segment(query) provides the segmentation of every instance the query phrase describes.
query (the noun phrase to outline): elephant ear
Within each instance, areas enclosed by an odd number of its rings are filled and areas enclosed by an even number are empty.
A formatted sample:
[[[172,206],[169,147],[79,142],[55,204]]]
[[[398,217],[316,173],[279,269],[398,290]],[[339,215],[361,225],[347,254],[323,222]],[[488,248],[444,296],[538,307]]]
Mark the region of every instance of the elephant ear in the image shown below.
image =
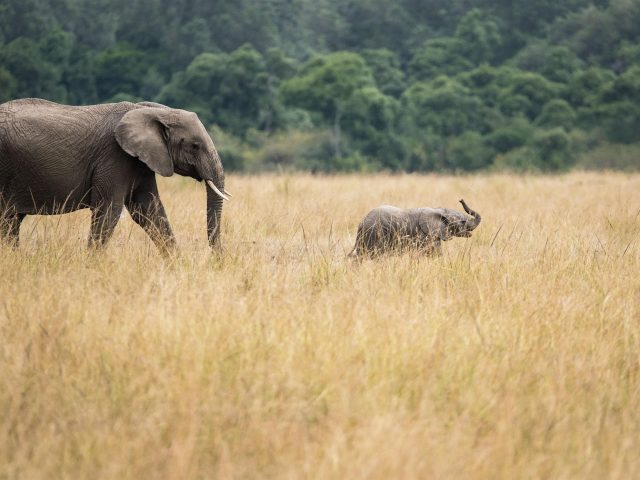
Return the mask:
[[[164,108],[140,108],[129,111],[122,117],[115,130],[115,136],[118,143],[125,152],[139,159],[155,172],[163,176],[171,176],[174,172],[173,163],[166,144],[168,128],[167,115],[170,109]]]
[[[428,236],[434,239],[438,239],[444,241],[448,240],[453,237],[448,228],[450,219],[442,209],[426,209],[419,214],[419,225],[421,230]]]

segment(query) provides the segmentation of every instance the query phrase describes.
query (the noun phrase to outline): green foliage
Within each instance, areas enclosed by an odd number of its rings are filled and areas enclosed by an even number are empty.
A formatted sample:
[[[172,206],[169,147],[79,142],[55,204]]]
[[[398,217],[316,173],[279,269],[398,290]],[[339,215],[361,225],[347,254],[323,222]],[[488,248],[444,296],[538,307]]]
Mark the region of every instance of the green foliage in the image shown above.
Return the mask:
[[[443,137],[459,135],[469,130],[484,132],[488,131],[493,117],[492,113],[486,108],[481,99],[475,96],[472,91],[456,80],[446,77],[439,77],[428,83],[421,82],[413,84],[403,95],[403,104],[405,105],[407,114],[412,116],[413,123],[417,128],[431,132]]]
[[[244,45],[230,54],[220,53],[203,53],[197,56],[184,71],[176,73],[170,83],[163,88],[157,98],[159,102],[190,109],[197,112],[206,123],[215,123],[239,136],[243,136],[248,127],[262,126],[267,121],[265,112],[269,113],[269,77],[263,56],[250,45]]]
[[[608,140],[618,143],[632,143],[638,141],[638,132],[640,132],[640,106],[626,101],[618,101],[610,103],[603,104],[593,108],[591,114],[593,119],[593,123],[598,125],[606,132]]]
[[[609,143],[598,146],[594,149],[587,152],[580,157],[575,165],[579,168],[594,170],[600,170],[604,169],[619,170],[636,171],[640,170],[640,145],[636,144],[632,145],[608,144]]]
[[[190,0],[130,2],[123,0],[4,0],[0,5],[0,102],[21,97],[38,97],[75,104],[145,99],[195,111],[212,131],[226,166],[233,170],[311,169],[317,171],[348,170],[473,170],[495,168],[542,171],[564,170],[580,158],[584,165],[627,166],[629,161],[605,161],[609,151],[624,151],[620,158],[630,158],[640,130],[640,3],[636,0],[401,0],[393,3],[387,0],[240,0],[233,2]]]
[[[614,102],[627,100],[628,101],[633,102],[640,98],[640,65],[635,65],[616,78],[603,89],[602,96],[602,100],[605,102]]]
[[[393,121],[395,100],[382,94],[377,90],[371,71],[361,56],[348,52],[338,52],[330,55],[316,57],[303,66],[298,76],[283,82],[281,89],[282,96],[286,104],[304,108],[319,114],[324,125],[333,128],[334,158],[339,159],[345,156],[345,143],[342,138],[344,130],[357,138],[376,133],[377,130],[388,129]],[[365,147],[368,141],[363,139]],[[377,138],[370,138],[375,143]]]
[[[377,86],[382,93],[395,97],[399,97],[406,88],[406,84],[405,73],[401,70],[400,61],[397,55],[388,49],[365,49],[361,54],[365,60],[373,75]]]
[[[513,60],[513,63],[518,69],[540,73],[549,80],[556,82],[567,83],[581,67],[582,63],[572,51],[566,47],[558,46],[552,46],[543,40],[542,42],[533,42],[529,44],[516,55]]]
[[[564,170],[572,166],[575,159],[572,151],[570,138],[562,128],[547,130],[537,132],[531,144],[517,148],[497,157],[494,166],[500,168],[521,171],[531,171],[550,172]]]
[[[215,144],[220,157],[224,159],[224,165],[226,170],[233,171],[238,171],[249,170],[250,164],[249,155],[247,152],[247,146],[238,138],[224,131],[216,125],[208,130]]]
[[[130,95],[136,95],[140,90],[144,76],[148,68],[144,52],[139,51],[127,44],[121,44],[104,51],[95,57],[93,67],[97,92],[100,98],[110,98],[119,93],[124,93]]]
[[[387,133],[393,131],[396,118],[399,112],[399,102],[394,98],[383,94],[375,86],[369,86],[355,90],[352,94],[345,102],[341,124],[346,131],[355,139],[359,139],[365,142],[379,132]]]
[[[319,130],[310,131],[292,130],[271,135],[255,131],[250,132],[245,140],[236,137],[214,125],[210,132],[219,153],[224,160],[226,169],[232,171],[285,171],[299,169],[318,171],[328,171],[336,169],[348,169],[348,161],[332,158],[331,134],[327,131]]]
[[[347,0],[338,5],[338,10],[342,15],[349,28],[344,31],[343,37],[346,49],[353,50],[365,48],[372,49],[391,48],[395,51],[401,51],[404,44],[407,24],[411,23],[410,14],[399,2],[384,0]]]
[[[486,144],[499,153],[505,153],[532,143],[535,132],[535,128],[524,118],[517,118],[505,125],[495,129],[485,137]]]
[[[10,72],[3,67],[0,67],[0,102],[4,102],[10,100],[14,98],[17,87],[17,81]]]
[[[345,111],[346,104],[354,93],[361,88],[375,85],[372,73],[361,56],[350,52],[338,52],[336,53],[317,57],[304,64],[297,76],[284,82],[281,88],[281,92],[286,103],[320,113],[327,121],[332,121]]]
[[[567,87],[566,99],[573,105],[577,107],[592,107],[599,103],[604,89],[615,80],[616,76],[612,71],[598,67],[590,67],[586,69],[577,71],[569,81]]]
[[[457,26],[455,33],[455,37],[460,40],[460,50],[466,59],[476,65],[486,62],[489,63],[495,59],[501,47],[502,41],[497,22],[478,9],[472,9],[461,19]]]
[[[3,47],[0,51],[0,64],[11,76],[7,81],[9,85],[13,84],[11,77],[15,80],[14,93],[16,97],[27,97],[31,96],[49,98],[65,102],[66,90],[61,82],[61,71],[51,62],[45,60],[41,51],[41,46],[35,41],[25,37],[19,37]]]
[[[561,90],[559,85],[551,82],[541,75],[536,73],[517,71],[511,76],[508,84],[498,100],[503,113],[510,116],[524,115],[532,120],[537,117],[545,104],[552,99],[558,96]]]
[[[409,70],[412,81],[426,81],[440,75],[447,75],[451,76],[464,71],[469,70],[473,67],[473,63],[463,55],[464,45],[460,39],[454,38],[442,38],[427,41],[421,49],[417,50],[409,64]]]
[[[287,170],[300,169],[316,171],[344,170],[346,166],[338,164],[332,156],[332,140],[331,135],[328,131],[318,130],[311,132],[304,132],[296,130],[292,130],[268,138],[256,153],[255,158],[255,165],[258,170]]]
[[[566,100],[558,99],[553,99],[546,103],[536,120],[536,124],[543,127],[564,127],[566,130],[570,130],[574,124],[576,119],[576,113]]]
[[[457,137],[453,137],[448,141],[447,150],[447,169],[473,171],[488,167],[491,163],[496,153],[494,149],[487,143],[482,135],[477,132],[468,131]]]

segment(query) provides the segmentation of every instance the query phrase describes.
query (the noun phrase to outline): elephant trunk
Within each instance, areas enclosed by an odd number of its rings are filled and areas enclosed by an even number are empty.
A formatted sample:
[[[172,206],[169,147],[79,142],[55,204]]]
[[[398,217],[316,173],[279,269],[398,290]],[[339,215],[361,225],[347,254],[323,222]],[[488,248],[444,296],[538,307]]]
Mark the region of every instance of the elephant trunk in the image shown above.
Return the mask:
[[[207,192],[207,232],[209,241],[209,245],[213,248],[218,248],[221,246],[220,237],[221,217],[222,211],[223,198],[208,185]]]
[[[207,230],[209,245],[213,248],[220,248],[221,244],[220,239],[221,218],[222,212],[223,200],[229,200],[231,195],[225,189],[225,179],[221,161],[213,145],[211,145],[212,157],[208,163],[208,172],[202,176],[207,186]]]
[[[481,221],[481,215],[475,211],[470,208],[462,198],[460,201],[465,211],[465,212],[474,218],[466,221],[466,227],[469,232],[474,230],[478,226]]]

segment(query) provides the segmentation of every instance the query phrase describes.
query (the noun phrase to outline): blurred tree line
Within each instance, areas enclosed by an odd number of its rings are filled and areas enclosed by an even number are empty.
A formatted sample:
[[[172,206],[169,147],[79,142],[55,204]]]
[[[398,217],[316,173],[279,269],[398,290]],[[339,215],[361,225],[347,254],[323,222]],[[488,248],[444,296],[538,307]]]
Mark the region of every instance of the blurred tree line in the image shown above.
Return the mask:
[[[352,170],[467,171],[494,168],[556,172],[576,165],[592,168],[640,168],[640,0],[235,0],[2,0],[0,7],[0,101],[31,96],[72,104],[150,100],[197,112],[211,132],[227,168],[243,170],[294,168],[322,171]]]

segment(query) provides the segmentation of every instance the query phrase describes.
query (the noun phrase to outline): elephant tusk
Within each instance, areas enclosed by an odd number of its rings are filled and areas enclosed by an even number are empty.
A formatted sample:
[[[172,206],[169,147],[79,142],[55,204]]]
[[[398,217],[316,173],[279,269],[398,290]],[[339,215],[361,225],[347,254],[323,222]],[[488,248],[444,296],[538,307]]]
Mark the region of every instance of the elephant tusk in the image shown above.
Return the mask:
[[[227,189],[223,189],[223,193],[229,196],[229,197],[233,197],[233,195],[229,192],[225,190]]]
[[[218,195],[225,200],[230,200],[230,197],[226,194],[220,191],[215,185],[212,180],[206,180],[206,184]]]

